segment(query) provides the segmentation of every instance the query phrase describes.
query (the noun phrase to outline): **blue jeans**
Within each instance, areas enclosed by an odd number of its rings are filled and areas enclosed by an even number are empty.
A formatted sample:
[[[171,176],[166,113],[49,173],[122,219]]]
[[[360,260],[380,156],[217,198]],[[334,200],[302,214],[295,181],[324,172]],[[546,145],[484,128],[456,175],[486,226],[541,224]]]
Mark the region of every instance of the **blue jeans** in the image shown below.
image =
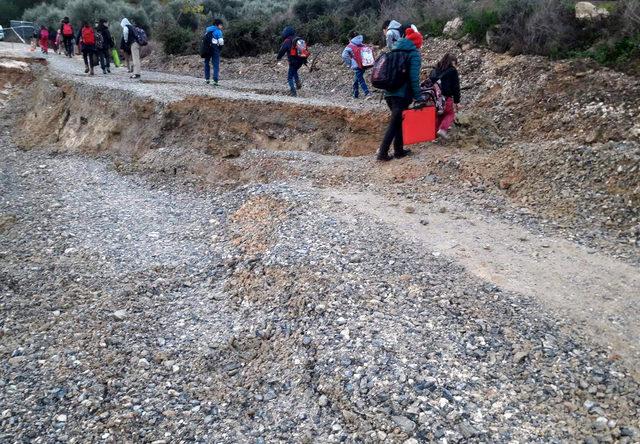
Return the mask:
[[[290,63],[288,71],[288,78],[287,78],[290,89],[293,96],[297,95],[296,83],[297,84],[300,82],[298,72],[301,66],[295,65]]]
[[[369,94],[369,90],[364,77],[364,69],[356,68],[354,71],[353,95],[354,99],[359,97],[359,88],[361,88],[364,94],[367,95]]]
[[[213,65],[213,79],[216,83],[219,79],[220,52],[220,48],[217,46],[213,46],[211,55],[204,59],[204,67],[205,79],[208,80],[210,79],[210,63],[214,64]]]

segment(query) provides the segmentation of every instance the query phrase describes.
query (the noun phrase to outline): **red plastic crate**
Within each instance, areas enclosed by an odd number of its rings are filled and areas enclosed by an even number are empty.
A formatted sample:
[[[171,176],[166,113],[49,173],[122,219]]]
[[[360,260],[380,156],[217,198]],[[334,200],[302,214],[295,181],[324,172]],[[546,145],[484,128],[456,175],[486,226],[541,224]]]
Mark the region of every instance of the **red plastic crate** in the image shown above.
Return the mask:
[[[419,109],[411,109],[403,112],[403,141],[404,145],[409,145],[432,141],[436,139],[436,112],[435,107],[426,107]]]

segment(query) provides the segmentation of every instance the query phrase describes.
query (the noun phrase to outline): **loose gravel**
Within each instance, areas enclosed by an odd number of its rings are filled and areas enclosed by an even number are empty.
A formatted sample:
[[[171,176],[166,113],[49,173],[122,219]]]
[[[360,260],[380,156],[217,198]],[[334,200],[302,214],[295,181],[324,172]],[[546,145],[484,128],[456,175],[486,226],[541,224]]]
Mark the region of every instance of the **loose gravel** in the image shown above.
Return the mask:
[[[637,384],[610,353],[591,344],[567,321],[556,319],[532,301],[471,277],[460,267],[397,236],[389,227],[354,213],[350,221],[335,215],[345,210],[342,204],[291,184],[247,185],[230,192],[193,190],[188,183],[117,174],[106,161],[37,151],[23,152],[12,147],[4,129],[0,143],[3,159],[0,186],[0,276],[1,340],[0,441],[17,442],[376,442],[637,442],[640,395]]]

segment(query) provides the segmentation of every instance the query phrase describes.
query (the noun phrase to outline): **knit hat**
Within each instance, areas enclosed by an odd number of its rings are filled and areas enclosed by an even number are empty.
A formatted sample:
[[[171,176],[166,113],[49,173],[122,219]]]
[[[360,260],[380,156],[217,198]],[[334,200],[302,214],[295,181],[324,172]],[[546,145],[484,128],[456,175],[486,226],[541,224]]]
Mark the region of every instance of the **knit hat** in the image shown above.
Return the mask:
[[[405,34],[405,38],[413,42],[418,49],[422,47],[423,43],[423,38],[422,34],[412,27],[406,29]]]

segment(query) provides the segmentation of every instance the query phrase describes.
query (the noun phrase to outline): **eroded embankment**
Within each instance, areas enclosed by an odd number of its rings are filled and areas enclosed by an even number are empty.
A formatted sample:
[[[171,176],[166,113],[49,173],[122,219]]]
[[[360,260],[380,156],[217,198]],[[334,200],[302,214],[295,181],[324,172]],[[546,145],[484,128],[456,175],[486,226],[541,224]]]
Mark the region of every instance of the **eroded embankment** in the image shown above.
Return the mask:
[[[315,106],[286,102],[270,102],[212,97],[192,97],[167,103],[116,90],[106,90],[44,76],[34,82],[28,93],[28,111],[19,129],[20,134],[19,143],[26,148],[46,144],[54,144],[63,150],[96,153],[107,151],[134,160],[143,157],[148,151],[168,146],[182,146],[219,157],[236,157],[245,149],[296,150],[343,156],[355,156],[373,152],[380,137],[382,115],[369,112],[359,112],[337,107]]]

